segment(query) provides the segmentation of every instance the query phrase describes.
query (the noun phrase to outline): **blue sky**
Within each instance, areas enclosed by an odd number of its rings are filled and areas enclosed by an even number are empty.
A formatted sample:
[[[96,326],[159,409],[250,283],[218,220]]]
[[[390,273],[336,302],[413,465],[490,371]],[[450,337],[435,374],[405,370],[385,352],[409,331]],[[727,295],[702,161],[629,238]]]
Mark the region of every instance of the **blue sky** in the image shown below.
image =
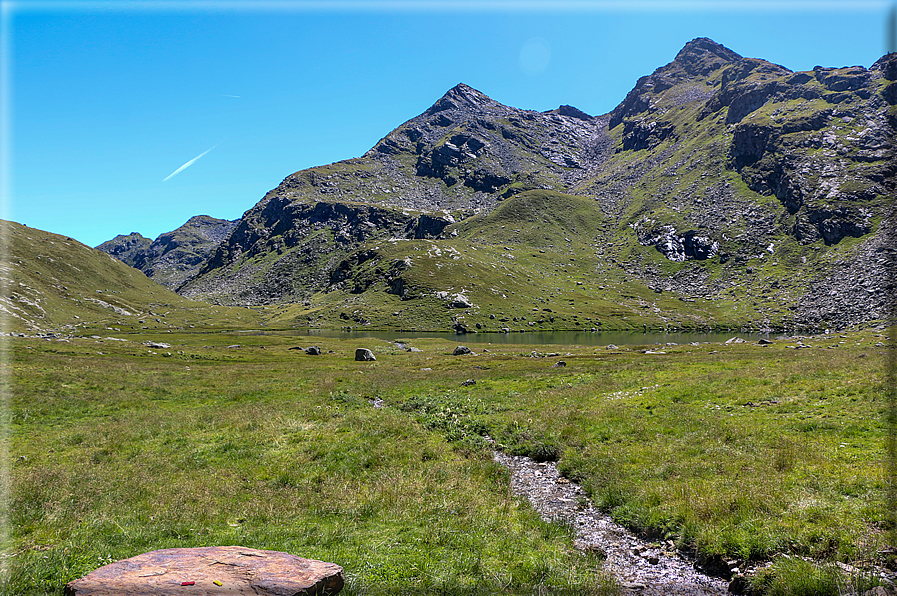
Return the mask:
[[[797,71],[822,66],[870,65],[885,52],[885,18],[893,4],[888,1],[811,2],[799,1],[626,1],[349,2],[3,1],[3,217],[94,245],[134,230],[152,239],[200,213],[235,220],[293,171],[362,155],[393,128],[424,111],[456,83],[465,82],[500,102],[524,109],[548,110],[567,103],[596,116],[614,109],[641,76],[671,61],[684,44],[695,37],[707,36],[743,55],[767,59]]]

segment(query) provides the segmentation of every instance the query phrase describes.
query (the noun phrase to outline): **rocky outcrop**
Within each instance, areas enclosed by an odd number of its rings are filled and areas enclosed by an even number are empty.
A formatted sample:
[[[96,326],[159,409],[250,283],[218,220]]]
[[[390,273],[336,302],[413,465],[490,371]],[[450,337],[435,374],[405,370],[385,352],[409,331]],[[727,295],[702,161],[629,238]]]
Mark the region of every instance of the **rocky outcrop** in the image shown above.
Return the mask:
[[[343,570],[339,565],[308,559],[282,552],[254,549],[238,546],[216,546],[218,547],[172,548],[149,552],[104,566],[79,579],[66,584],[64,591],[66,596],[171,596],[192,593],[279,596],[295,596],[299,594],[335,595],[340,592],[344,584]]]
[[[794,218],[789,231],[804,244],[822,240],[827,244],[836,244],[846,237],[862,237],[872,230],[873,205],[894,193],[893,128],[888,119],[885,95],[873,93],[874,87],[888,70],[892,61],[882,59],[870,70],[859,67],[837,69],[816,67],[812,73],[792,73],[779,67],[752,62],[724,73],[721,89],[705,107],[703,116],[728,107],[726,122],[733,123],[728,165],[739,173],[750,189],[761,194],[774,195]],[[806,99],[812,110],[789,107],[788,100]]]
[[[819,96],[818,92],[803,93],[803,89],[799,85],[791,89],[782,79],[793,73],[786,68],[758,59],[743,58],[723,71],[719,89],[707,103],[700,118],[727,108],[725,120],[727,124],[739,123],[745,116],[761,107],[777,93],[788,95],[790,99],[801,97],[808,99]]]
[[[639,243],[644,246],[654,246],[656,250],[672,261],[680,262],[688,260],[706,260],[718,254],[720,250],[719,242],[692,229],[681,234],[671,225],[663,225],[647,231],[639,229],[638,234]]]
[[[652,149],[668,138],[675,137],[674,127],[670,123],[666,123],[652,120],[648,121],[632,120],[626,120],[624,126],[622,144],[619,150],[627,150],[636,151],[646,149]]]
[[[177,289],[183,296],[211,298],[234,304],[265,304],[273,302],[303,300],[312,293],[337,286],[348,280],[350,271],[376,256],[376,252],[359,248],[370,240],[395,238],[410,239],[438,238],[454,220],[449,214],[423,214],[416,216],[403,211],[373,205],[318,201],[312,204],[289,200],[281,196],[271,196],[247,213],[227,239],[217,247],[195,276]],[[356,294],[366,291],[376,278],[360,278],[347,290]],[[254,280],[244,285],[235,280]]]

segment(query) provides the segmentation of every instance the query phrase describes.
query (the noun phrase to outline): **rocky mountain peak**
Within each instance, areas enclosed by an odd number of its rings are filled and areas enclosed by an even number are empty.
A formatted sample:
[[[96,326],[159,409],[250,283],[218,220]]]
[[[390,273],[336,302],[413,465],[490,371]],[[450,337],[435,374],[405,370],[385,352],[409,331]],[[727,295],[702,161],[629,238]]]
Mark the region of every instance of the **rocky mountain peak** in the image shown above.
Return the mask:
[[[724,67],[744,61],[741,55],[708,38],[696,38],[685,45],[672,62],[639,79],[622,103],[612,112],[609,126],[612,128],[622,123],[624,119],[636,116],[650,110],[654,101],[667,90],[683,84],[688,85],[702,79],[707,79],[711,74]],[[687,100],[699,100],[707,98],[692,94]]]
[[[547,113],[552,113],[560,115],[587,121],[591,121],[593,117],[575,107],[568,105],[561,105],[556,109]]]
[[[207,215],[197,215],[190,218],[184,225],[199,225],[213,223],[218,223],[226,220],[220,220]]]
[[[153,241],[137,232],[133,232],[127,235],[118,235],[113,239],[105,242],[96,247],[98,249],[108,254],[133,267],[140,257],[148,248]]]
[[[706,37],[701,37],[688,42],[677,55],[671,64],[682,67],[690,76],[705,76],[721,67],[741,60],[743,56]]]
[[[425,115],[432,115],[445,110],[464,108],[470,108],[481,109],[488,106],[498,106],[500,104],[481,92],[463,83],[460,83],[453,87],[441,98],[425,112]]]
[[[98,246],[99,250],[103,251],[133,267],[140,270],[155,281],[171,289],[176,288],[195,273],[200,264],[207,259],[212,250],[230,234],[238,222],[202,215],[192,217],[177,229],[162,234],[152,241],[135,232],[127,236],[119,236]]]

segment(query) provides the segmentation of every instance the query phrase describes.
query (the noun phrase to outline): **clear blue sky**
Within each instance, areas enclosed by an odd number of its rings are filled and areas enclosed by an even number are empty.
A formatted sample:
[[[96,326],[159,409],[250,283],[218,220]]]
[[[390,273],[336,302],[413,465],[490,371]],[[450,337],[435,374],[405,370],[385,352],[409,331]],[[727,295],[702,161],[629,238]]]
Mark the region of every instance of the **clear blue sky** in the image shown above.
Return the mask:
[[[121,233],[136,231],[151,238],[175,228],[197,213],[235,220],[293,171],[359,156],[398,125],[424,111],[456,83],[465,82],[505,105],[545,111],[567,103],[596,116],[614,109],[640,77],[671,61],[686,41],[706,35],[742,55],[767,59],[797,71],[822,66],[870,65],[885,52],[885,21],[891,1],[810,2],[781,0],[765,2],[690,1],[430,2],[282,2],[30,1],[3,2],[4,108],[3,217],[34,227],[70,236],[92,247]]]

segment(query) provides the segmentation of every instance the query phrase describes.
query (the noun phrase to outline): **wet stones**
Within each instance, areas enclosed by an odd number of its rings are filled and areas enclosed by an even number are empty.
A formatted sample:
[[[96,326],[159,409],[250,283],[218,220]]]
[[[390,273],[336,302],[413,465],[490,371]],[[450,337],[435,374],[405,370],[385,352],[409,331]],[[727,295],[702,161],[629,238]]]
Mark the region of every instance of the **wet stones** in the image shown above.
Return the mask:
[[[575,545],[579,549],[605,554],[605,568],[615,576],[624,589],[623,594],[639,594],[689,596],[722,596],[727,594],[727,582],[699,572],[669,544],[661,545],[639,538],[593,507],[580,487],[561,476],[556,465],[550,462],[538,463],[532,459],[496,453],[494,459],[511,471],[511,488],[514,493],[526,497],[545,521],[556,521],[571,525],[576,532]]]

